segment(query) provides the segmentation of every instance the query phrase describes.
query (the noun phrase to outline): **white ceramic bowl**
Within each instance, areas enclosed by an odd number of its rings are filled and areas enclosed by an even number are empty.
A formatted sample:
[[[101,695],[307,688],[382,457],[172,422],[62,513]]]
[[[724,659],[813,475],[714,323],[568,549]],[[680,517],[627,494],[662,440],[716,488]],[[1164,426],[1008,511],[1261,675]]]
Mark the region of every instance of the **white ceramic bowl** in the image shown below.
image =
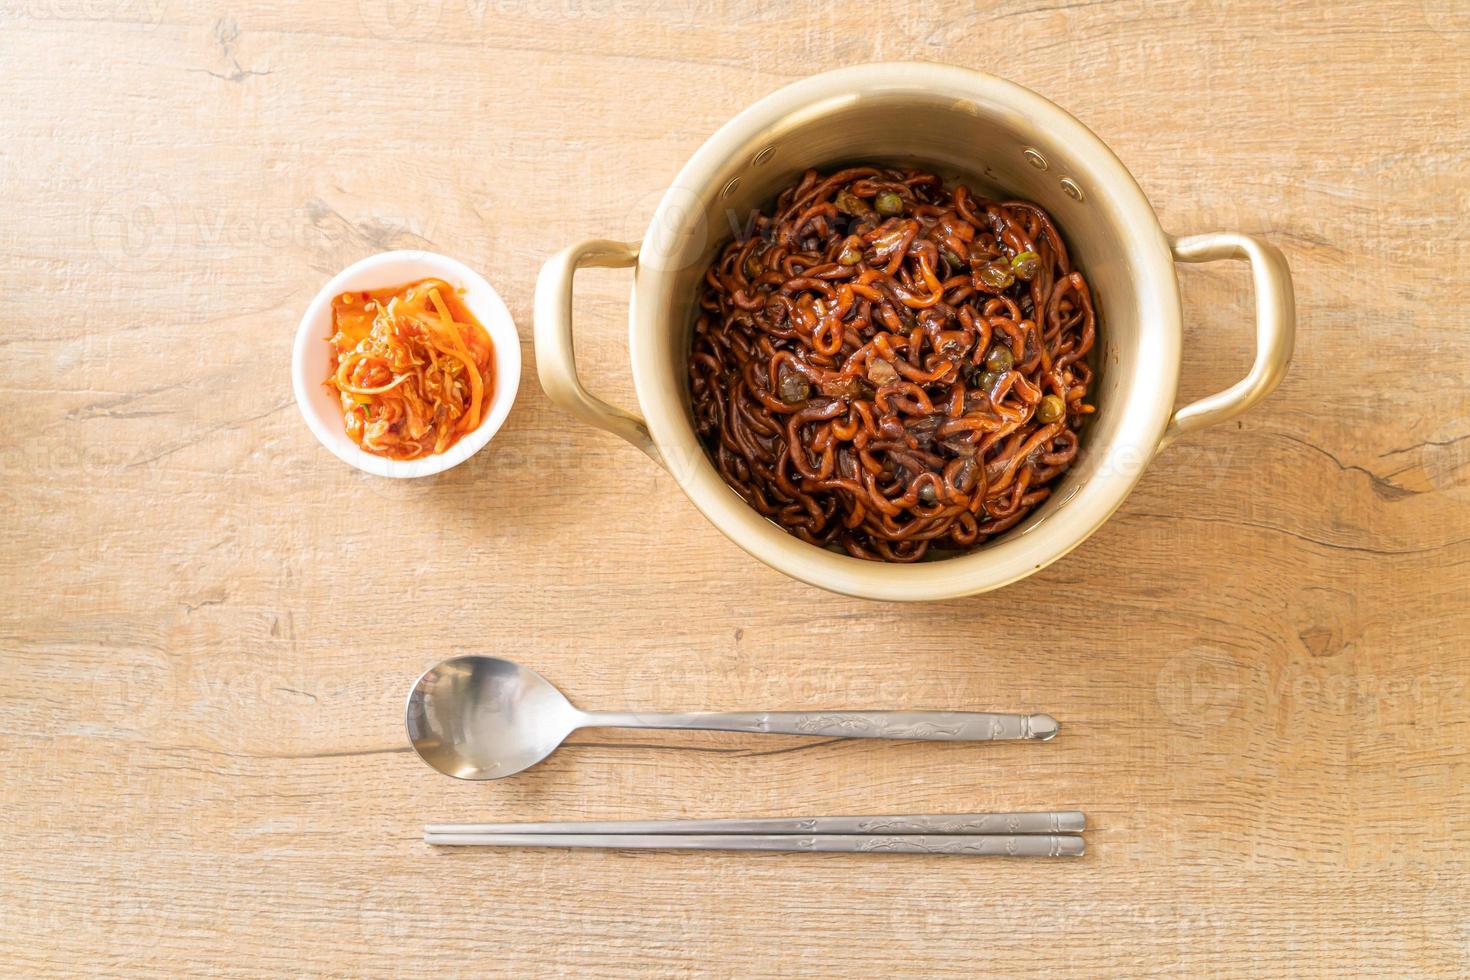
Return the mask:
[[[294,344],[292,370],[295,399],[307,424],[320,442],[338,458],[370,474],[396,478],[420,477],[439,473],[463,462],[487,444],[506,419],[517,393],[521,367],[519,337],[510,313],[494,288],[480,275],[457,260],[431,252],[402,250],[373,254],[338,273],[319,292],[300,321]],[[427,278],[441,278],[457,289],[462,303],[488,331],[494,352],[494,387],[482,424],[443,453],[412,460],[393,460],[366,452],[347,436],[337,395],[323,383],[331,371],[332,298],[346,291],[377,289],[407,284]]]

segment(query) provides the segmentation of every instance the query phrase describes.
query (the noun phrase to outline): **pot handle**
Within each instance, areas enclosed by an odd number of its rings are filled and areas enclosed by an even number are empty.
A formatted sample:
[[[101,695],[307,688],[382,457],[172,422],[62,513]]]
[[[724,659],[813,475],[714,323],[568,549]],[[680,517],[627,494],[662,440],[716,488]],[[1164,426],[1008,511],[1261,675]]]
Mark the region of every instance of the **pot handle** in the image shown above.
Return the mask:
[[[1293,352],[1295,323],[1294,292],[1289,268],[1281,251],[1274,246],[1242,233],[1221,232],[1170,238],[1169,245],[1176,261],[1195,263],[1242,257],[1250,263],[1255,294],[1257,349],[1254,363],[1246,377],[1225,390],[1196,401],[1175,411],[1160,443],[1161,450],[1183,434],[1229,419],[1254,405],[1274,390],[1285,374]]]
[[[542,388],[555,404],[586,422],[619,436],[636,446],[657,463],[663,463],[643,419],[630,412],[610,405],[588,392],[578,377],[575,361],[572,322],[573,282],[576,270],[583,267],[627,268],[637,264],[640,244],[594,239],[580,242],[566,248],[546,261],[538,276],[534,304],[534,327],[537,369]]]

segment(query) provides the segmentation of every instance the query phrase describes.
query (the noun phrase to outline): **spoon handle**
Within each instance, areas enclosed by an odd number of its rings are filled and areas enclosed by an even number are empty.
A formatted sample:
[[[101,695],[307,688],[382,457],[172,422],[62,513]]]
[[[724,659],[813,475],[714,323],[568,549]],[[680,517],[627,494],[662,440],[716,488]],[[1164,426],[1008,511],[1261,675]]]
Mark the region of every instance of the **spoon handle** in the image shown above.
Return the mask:
[[[1048,714],[1028,715],[978,712],[915,711],[820,711],[812,712],[710,712],[676,713],[584,712],[579,727],[688,729],[833,737],[870,738],[946,741],[1049,740],[1058,732],[1058,722]]]
[[[425,843],[436,846],[489,846],[640,849],[669,849],[861,853],[893,853],[1010,857],[1081,857],[1086,850],[1083,837],[1071,835],[960,835],[938,836],[727,834],[661,835],[574,834],[425,834]]]

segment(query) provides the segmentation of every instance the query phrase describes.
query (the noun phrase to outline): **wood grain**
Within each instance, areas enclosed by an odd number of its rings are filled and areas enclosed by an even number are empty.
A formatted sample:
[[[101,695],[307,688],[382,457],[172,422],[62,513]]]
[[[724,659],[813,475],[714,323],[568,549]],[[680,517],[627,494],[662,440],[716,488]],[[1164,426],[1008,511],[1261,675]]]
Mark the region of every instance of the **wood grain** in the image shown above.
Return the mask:
[[[176,0],[0,0],[0,276],[11,300],[0,342],[0,596],[0,812],[0,960],[11,974],[967,975],[1465,976],[1470,970],[1470,713],[1470,350],[1464,280],[1470,261],[1470,15],[1460,0],[1022,3],[639,4],[618,0],[182,4]],[[725,542],[646,458],[550,407],[528,367],[511,421],[487,451],[436,480],[392,485],[340,466],[311,438],[293,406],[286,365],[297,317],[325,278],[358,256],[415,244],[463,257],[496,282],[520,325],[529,366],[532,282],[545,255],[585,235],[637,237],[664,185],[709,133],[747,104],[790,80],[844,63],[907,58],[950,61],[1012,76],[1074,111],[1126,160],[1172,233],[1241,229],[1280,244],[1296,273],[1300,343],[1289,378],[1258,411],[1171,448],[1108,525],[1065,561],[996,595],[917,608],[844,600],[792,584]],[[538,667],[586,707],[708,709],[899,706],[1051,711],[1065,726],[1053,744],[969,746],[587,731],[547,763],[508,782],[468,786],[433,774],[404,747],[400,704],[415,673],[442,656],[494,650]],[[1068,863],[677,853],[429,852],[417,838],[423,822],[1054,808],[1088,812],[1090,856]],[[1250,297],[1241,267],[1180,267],[1188,324],[1183,400],[1227,386],[1249,365]],[[624,273],[579,278],[579,341],[591,387],[628,404]]]

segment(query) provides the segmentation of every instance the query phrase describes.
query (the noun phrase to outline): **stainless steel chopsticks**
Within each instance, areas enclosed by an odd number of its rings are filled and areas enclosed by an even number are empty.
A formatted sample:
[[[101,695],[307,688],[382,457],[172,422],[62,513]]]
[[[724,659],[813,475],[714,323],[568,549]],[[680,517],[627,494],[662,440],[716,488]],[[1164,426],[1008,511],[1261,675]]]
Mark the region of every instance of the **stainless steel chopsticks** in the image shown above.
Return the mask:
[[[1082,836],[1042,834],[1022,835],[744,834],[583,834],[493,833],[489,834],[425,834],[425,842],[438,846],[473,846],[760,851],[935,854],[977,856],[1057,857],[1080,856],[1085,852]]]
[[[425,826],[425,835],[541,834],[837,834],[958,834],[981,835],[1070,834],[1085,831],[1085,816],[1079,811],[1052,811],[1044,812],[935,814],[786,818],[653,820],[520,823],[442,824]]]
[[[425,826],[425,843],[437,846],[470,846],[729,850],[758,851],[947,854],[953,855],[1066,857],[1084,854],[1085,817],[1078,811],[947,814],[786,818],[527,823],[447,824]]]

